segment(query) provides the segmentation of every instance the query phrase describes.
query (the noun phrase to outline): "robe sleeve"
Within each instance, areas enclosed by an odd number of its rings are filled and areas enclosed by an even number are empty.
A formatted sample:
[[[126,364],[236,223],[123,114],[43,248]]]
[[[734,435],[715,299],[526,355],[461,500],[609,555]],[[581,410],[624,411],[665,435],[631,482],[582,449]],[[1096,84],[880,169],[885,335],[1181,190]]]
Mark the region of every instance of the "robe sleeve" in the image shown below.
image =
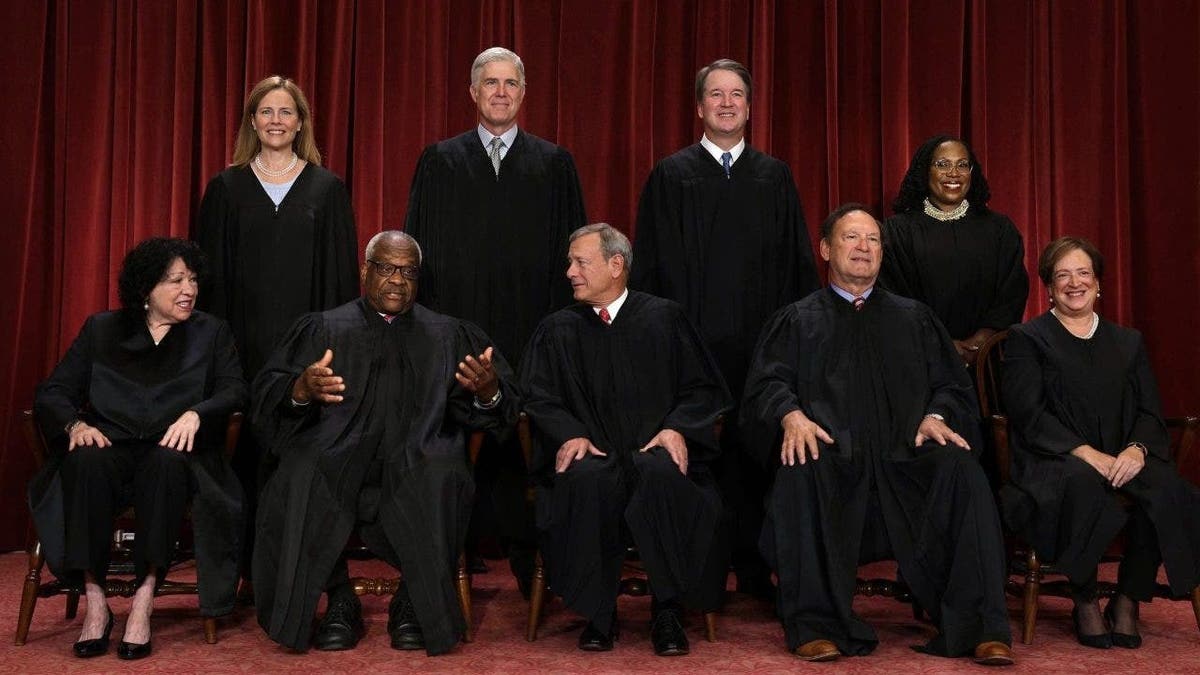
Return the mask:
[[[1049,455],[1063,455],[1080,446],[1086,444],[1086,440],[1063,424],[1055,415],[1047,398],[1043,378],[1045,356],[1033,339],[1018,326],[1011,329],[1004,348],[1001,388],[1004,409],[1013,425],[1028,442],[1027,447],[1036,452]]]
[[[921,318],[921,329],[925,340],[924,355],[930,390],[928,402],[923,414],[936,413],[942,415],[947,425],[965,439],[974,450],[980,450],[978,405],[970,377],[964,368],[947,331],[931,310],[925,309]],[[914,427],[908,437],[914,437],[918,429]]]
[[[795,309],[790,306],[780,310],[768,321],[757,343],[746,381],[739,419],[746,451],[765,466],[772,467],[778,462],[778,449],[782,431],[780,423],[784,416],[803,407],[797,390],[799,373],[794,363],[805,356],[798,350],[796,342]]]
[[[681,310],[676,310],[674,319],[677,337],[677,376],[675,404],[665,417],[662,427],[676,430],[688,440],[689,455],[697,461],[712,461],[721,451],[715,428],[717,418],[731,408],[731,397],[717,365],[697,331]]]
[[[405,223],[405,232],[414,238],[429,252],[440,250],[437,223],[439,212],[443,212],[440,206],[447,179],[443,175],[443,161],[438,152],[437,144],[425,148],[418,161],[411,185]],[[418,302],[429,307],[438,307],[436,292],[437,287],[435,266],[426,259],[422,266],[422,279],[418,289]]]
[[[775,307],[781,307],[804,297],[819,288],[820,282],[816,269],[808,230],[792,173],[786,163],[782,163],[782,174],[778,190],[778,199],[780,203],[777,211],[786,221],[782,229],[790,234],[792,246],[782,249],[787,258],[783,263],[791,267],[788,283],[781,285],[782,295],[775,299]]]
[[[323,208],[324,222],[320,224],[323,240],[321,244],[322,255],[318,258],[326,268],[320,276],[322,285],[319,308],[332,309],[359,296],[358,253],[358,242],[351,200],[344,183],[335,177],[326,193]]]
[[[88,385],[90,381],[93,358],[93,335],[95,331],[95,316],[87,319],[66,353],[47,379],[39,385],[34,402],[35,417],[43,435],[50,447],[56,447],[66,435],[64,425],[81,417],[88,400]]]
[[[662,264],[663,256],[682,251],[682,242],[678,240],[678,224],[679,218],[678,191],[671,188],[671,181],[665,166],[661,161],[648,177],[639,200],[635,231],[633,265],[630,271],[630,287],[654,295],[669,297],[668,285],[662,277],[669,272]]]
[[[562,262],[568,254],[568,240],[571,232],[587,224],[587,220],[581,185],[573,157],[566,150],[559,148],[553,159],[553,177],[551,197],[554,201],[550,224],[552,241],[550,251],[554,252],[556,264],[549,265],[548,292],[546,297],[550,299],[550,305],[544,309],[548,314],[570,303],[572,299],[569,285],[563,283]]]
[[[1024,263],[1023,239],[1010,219],[997,215],[1001,219],[1000,236],[996,253],[996,269],[994,276],[997,284],[994,293],[994,304],[984,313],[979,327],[1000,330],[1021,321],[1029,292],[1029,282]]]
[[[497,432],[514,426],[519,413],[521,396],[515,382],[514,373],[499,349],[494,349],[492,359],[500,387],[501,401],[492,409],[483,409],[475,404],[475,396],[459,384],[456,378],[451,378],[448,404],[446,408],[448,418],[465,428]],[[493,344],[489,337],[474,324],[462,320],[459,325],[456,342],[458,349],[457,356],[459,360],[468,355],[477,356]]]
[[[300,407],[291,406],[291,392],[293,383],[306,367],[321,358],[329,344],[321,315],[316,313],[302,316],[292,327],[255,378],[252,386],[251,415],[254,432],[262,446],[277,455],[288,443],[288,439],[303,428],[316,422],[321,404],[316,402]]]
[[[520,364],[521,372],[520,378],[524,410],[528,414],[536,432],[537,441],[534,445],[532,461],[529,469],[531,473],[538,473],[553,465],[558,448],[568,439],[588,436],[587,426],[570,411],[564,399],[566,385],[561,379],[568,376],[560,368],[566,361],[559,342],[548,328],[545,321],[535,331],[524,353]]]
[[[1165,461],[1171,461],[1168,433],[1161,412],[1161,407],[1156,383],[1142,336],[1138,334],[1135,356],[1130,376],[1136,407],[1133,425],[1124,441],[1126,445],[1133,442],[1139,442],[1145,445],[1150,453]]]
[[[209,268],[207,289],[199,294],[198,303],[199,308],[221,318],[229,318],[232,310],[229,288],[235,277],[233,272],[236,244],[236,228],[232,222],[236,216],[223,174],[219,174],[211,180],[206,188],[199,208],[196,230],[196,241],[206,256]]]
[[[907,219],[901,216],[895,216],[886,220],[884,224],[884,253],[878,283],[882,287],[900,296],[911,298],[922,297],[916,282],[919,278],[915,269],[907,223]]]
[[[213,351],[210,375],[213,384],[210,397],[188,408],[202,417],[206,422],[210,420],[218,423],[234,412],[244,408],[247,401],[247,387],[244,379],[233,336],[228,324],[222,320],[216,319],[218,325],[210,347]]]

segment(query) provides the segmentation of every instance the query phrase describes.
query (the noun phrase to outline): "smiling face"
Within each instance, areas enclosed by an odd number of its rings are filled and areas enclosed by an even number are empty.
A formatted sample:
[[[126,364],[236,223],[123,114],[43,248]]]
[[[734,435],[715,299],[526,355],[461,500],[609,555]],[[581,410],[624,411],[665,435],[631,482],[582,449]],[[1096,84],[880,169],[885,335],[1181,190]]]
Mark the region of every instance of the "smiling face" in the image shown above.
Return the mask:
[[[1071,317],[1090,315],[1094,310],[1099,291],[1099,282],[1096,278],[1091,257],[1081,249],[1075,249],[1060,258],[1054,267],[1051,279],[1050,294],[1056,311]]]
[[[820,243],[821,257],[829,263],[829,282],[854,293],[872,287],[878,275],[882,258],[881,235],[879,225],[872,216],[862,211],[850,211],[836,222],[828,240],[822,239]]]
[[[594,306],[605,306],[620,296],[624,289],[624,263],[621,255],[614,255],[606,260],[603,255],[600,234],[593,232],[576,238],[569,246],[567,276],[572,287],[574,300]]]
[[[294,99],[285,89],[279,88],[270,91],[260,100],[251,121],[253,127],[263,148],[280,151],[290,150],[302,125],[299,113]]]
[[[970,154],[964,145],[956,141],[946,141],[935,149],[929,170],[929,201],[938,208],[944,211],[949,211],[959,206],[970,190],[971,182],[970,159]]]
[[[364,296],[371,307],[378,312],[395,315],[407,312],[412,306],[416,298],[418,283],[416,279],[409,279],[403,273],[401,268],[419,269],[419,255],[417,249],[405,240],[397,241],[385,239],[377,243],[372,253],[372,261],[364,261],[360,268],[360,280],[364,290]],[[379,270],[380,265],[396,266],[391,275],[384,277]]]
[[[706,136],[712,141],[729,140],[735,143],[742,138],[748,120],[749,106],[745,83],[737,73],[724,69],[713,69],[705,79],[702,96],[697,106],[697,114],[703,122]]]
[[[514,63],[504,60],[487,62],[481,70],[478,81],[470,86],[470,93],[478,108],[480,123],[494,135],[500,136],[514,125],[526,90]]]
[[[151,291],[147,299],[147,323],[151,326],[180,323],[187,320],[193,312],[198,289],[197,275],[187,267],[182,258],[175,258],[168,267],[162,278]]]

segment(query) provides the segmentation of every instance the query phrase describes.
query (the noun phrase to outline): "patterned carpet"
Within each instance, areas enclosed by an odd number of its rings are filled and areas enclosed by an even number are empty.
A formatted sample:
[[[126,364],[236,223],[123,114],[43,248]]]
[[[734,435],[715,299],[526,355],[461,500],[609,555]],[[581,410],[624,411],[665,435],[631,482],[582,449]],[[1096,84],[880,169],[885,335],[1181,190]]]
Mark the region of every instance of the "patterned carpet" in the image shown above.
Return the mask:
[[[1085,649],[1071,636],[1069,602],[1056,599],[1043,599],[1034,645],[1016,645],[1017,665],[1009,669],[986,669],[962,659],[946,659],[914,653],[908,646],[925,641],[931,629],[912,620],[909,607],[884,598],[858,599],[855,607],[878,631],[882,643],[873,655],[823,664],[803,664],[785,652],[780,627],[765,604],[734,593],[719,619],[717,643],[704,642],[702,617],[694,613],[687,618],[692,651],[689,656],[667,659],[653,656],[648,637],[649,598],[621,598],[620,607],[621,635],[614,652],[595,654],[578,652],[574,644],[582,623],[554,600],[548,607],[537,642],[523,640],[527,605],[520,597],[503,561],[491,562],[491,571],[474,579],[476,641],[439,658],[390,650],[386,633],[387,598],[363,598],[368,633],[356,649],[348,652],[296,654],[278,647],[263,635],[249,607],[220,622],[220,643],[207,646],[192,597],[160,598],[153,621],[155,654],[140,662],[120,662],[113,653],[87,661],[72,657],[69,646],[78,636],[80,621],[65,621],[63,597],[40,600],[26,646],[12,646],[26,559],[23,553],[0,554],[0,614],[9,621],[0,652],[0,673],[148,672],[175,673],[379,673],[402,672],[445,673],[654,673],[658,675],[708,673],[942,673],[1200,673],[1200,637],[1188,603],[1157,601],[1142,608],[1143,647],[1137,651]],[[119,620],[112,638],[119,639],[129,600],[110,600]],[[865,576],[888,576],[894,567],[880,563],[861,570]],[[382,573],[379,563],[360,563],[368,574]],[[1013,627],[1017,631],[1017,603],[1011,600]],[[1106,568],[1101,577],[1111,577],[1114,571]]]

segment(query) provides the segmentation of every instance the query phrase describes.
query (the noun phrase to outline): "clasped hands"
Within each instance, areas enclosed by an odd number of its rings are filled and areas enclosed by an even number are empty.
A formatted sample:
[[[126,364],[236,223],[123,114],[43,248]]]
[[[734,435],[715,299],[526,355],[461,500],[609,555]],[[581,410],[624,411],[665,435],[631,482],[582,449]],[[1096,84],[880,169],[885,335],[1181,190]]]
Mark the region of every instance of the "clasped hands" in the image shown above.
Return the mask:
[[[1113,488],[1121,488],[1136,476],[1145,465],[1145,454],[1135,445],[1128,446],[1115,457],[1102,452],[1089,445],[1082,445],[1072,450],[1071,454],[1086,462],[1106,479]]]
[[[645,452],[655,447],[663,447],[683,474],[687,475],[688,461],[688,452],[685,439],[679,432],[671,429],[662,429],[638,451]],[[604,457],[608,456],[594,446],[587,437],[577,437],[568,440],[561,445],[556,455],[555,473],[563,473],[569,468],[572,462],[580,460],[589,455]]]
[[[313,401],[328,404],[336,404],[342,402],[346,386],[343,378],[332,369],[333,353],[331,349],[326,349],[322,357],[305,368],[293,384],[291,397],[298,404],[303,405]],[[485,402],[492,400],[499,391],[499,380],[493,364],[493,347],[488,347],[478,356],[467,355],[458,364],[455,378],[463,388],[475,395],[478,400]]]
[[[825,430],[810,419],[801,410],[794,410],[785,415],[780,422],[783,432],[780,457],[782,466],[792,466],[798,463],[804,465],[809,457],[813,460],[819,459],[819,441],[829,444],[835,443],[831,435]],[[918,447],[930,439],[944,446],[950,443],[970,451],[970,445],[958,434],[948,427],[945,422],[934,417],[925,417],[919,426],[913,443]]]
[[[172,424],[168,428],[158,445],[180,451],[189,452],[193,451],[194,439],[200,425],[200,416],[192,410],[187,410]],[[71,427],[69,435],[68,453],[78,447],[93,446],[102,448],[111,446],[111,442],[99,429],[81,421]]]

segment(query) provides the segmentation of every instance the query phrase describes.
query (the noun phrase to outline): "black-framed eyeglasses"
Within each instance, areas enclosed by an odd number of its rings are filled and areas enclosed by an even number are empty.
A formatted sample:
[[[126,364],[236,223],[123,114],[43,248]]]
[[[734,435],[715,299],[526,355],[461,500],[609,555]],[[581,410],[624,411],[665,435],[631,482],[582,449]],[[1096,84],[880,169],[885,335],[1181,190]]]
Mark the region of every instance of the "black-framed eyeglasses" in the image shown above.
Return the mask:
[[[409,265],[399,266],[367,259],[366,261],[372,265],[377,274],[386,279],[391,277],[398,271],[403,278],[412,281],[419,279],[420,270],[419,266]]]
[[[932,166],[940,172],[945,173],[950,172],[952,168],[956,168],[961,173],[970,173],[973,168],[973,164],[968,160],[960,160],[955,162],[945,159],[940,159],[932,162]]]

